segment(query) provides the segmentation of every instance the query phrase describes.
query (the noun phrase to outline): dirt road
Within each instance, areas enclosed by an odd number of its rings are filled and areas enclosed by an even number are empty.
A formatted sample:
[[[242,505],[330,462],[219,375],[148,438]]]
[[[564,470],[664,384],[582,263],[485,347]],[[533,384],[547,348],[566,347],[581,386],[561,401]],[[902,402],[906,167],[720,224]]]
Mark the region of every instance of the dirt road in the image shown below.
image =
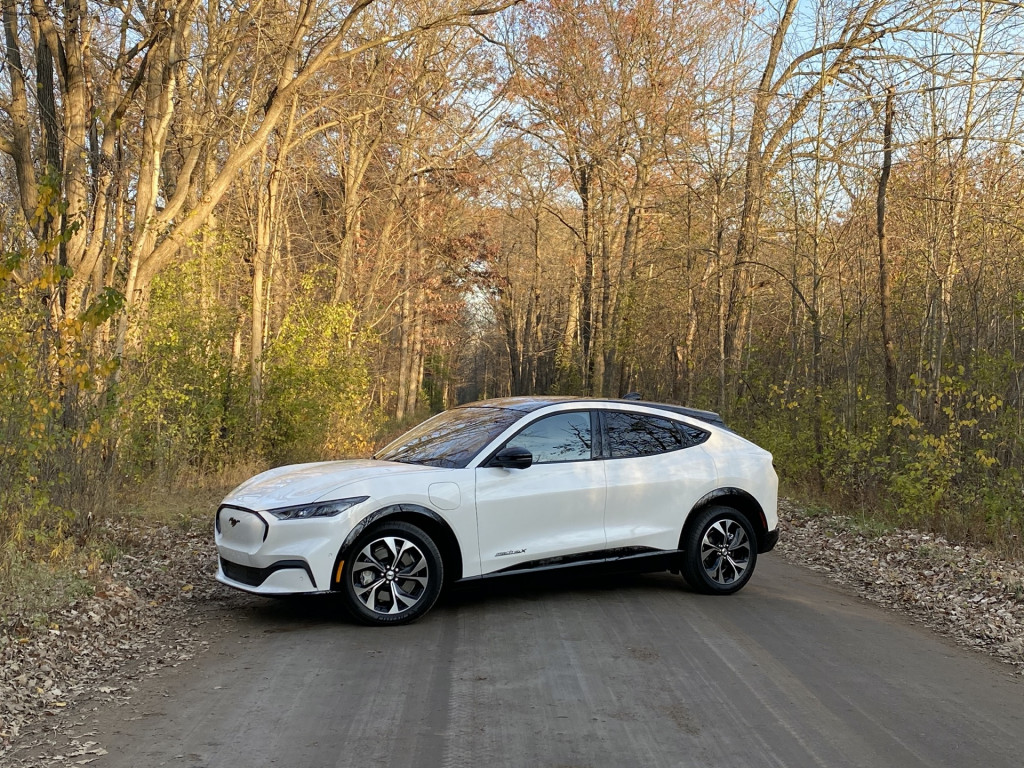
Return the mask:
[[[729,599],[694,595],[670,574],[503,583],[463,590],[445,598],[423,621],[403,628],[360,628],[337,616],[338,603],[330,599],[254,602],[229,618],[234,627],[194,662],[144,682],[127,703],[100,709],[84,729],[109,752],[91,766],[212,768],[229,767],[439,766],[576,768],[614,766],[831,766],[974,766],[1018,768],[1024,763],[1024,678],[829,585],[818,576],[769,554],[748,587]]]

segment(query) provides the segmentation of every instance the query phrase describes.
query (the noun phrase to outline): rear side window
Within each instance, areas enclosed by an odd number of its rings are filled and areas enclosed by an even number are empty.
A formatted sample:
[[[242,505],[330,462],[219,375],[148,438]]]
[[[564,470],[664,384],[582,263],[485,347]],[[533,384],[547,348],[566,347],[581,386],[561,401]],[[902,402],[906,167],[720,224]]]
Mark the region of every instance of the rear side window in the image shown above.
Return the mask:
[[[655,455],[677,450],[702,442],[708,435],[702,431],[665,418],[643,414],[609,411],[604,412],[608,444],[607,451],[612,458],[625,458]]]
[[[588,460],[592,459],[592,433],[590,411],[579,411],[553,414],[531,424],[508,442],[509,446],[525,448],[533,454],[534,463],[539,464]]]

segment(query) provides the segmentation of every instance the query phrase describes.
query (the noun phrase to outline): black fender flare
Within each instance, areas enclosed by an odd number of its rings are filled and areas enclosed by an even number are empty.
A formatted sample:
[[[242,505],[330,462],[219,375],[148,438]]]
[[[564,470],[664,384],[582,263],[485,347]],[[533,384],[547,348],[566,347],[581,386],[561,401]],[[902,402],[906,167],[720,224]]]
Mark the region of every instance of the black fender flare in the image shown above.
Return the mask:
[[[749,492],[737,487],[722,487],[707,493],[694,504],[688,514],[680,535],[680,548],[691,520],[695,518],[695,512],[711,504],[719,502],[735,508],[746,516],[754,529],[758,539],[759,550],[765,543],[768,536],[767,519],[759,502]]]
[[[422,505],[404,503],[386,506],[370,513],[356,524],[348,534],[339,548],[336,555],[330,583],[332,589],[338,589],[340,582],[340,565],[345,560],[350,549],[357,539],[368,529],[382,520],[393,517],[399,517],[404,520],[414,522],[417,517],[425,518],[438,527],[448,532],[454,540],[454,533],[445,519],[435,511]]]

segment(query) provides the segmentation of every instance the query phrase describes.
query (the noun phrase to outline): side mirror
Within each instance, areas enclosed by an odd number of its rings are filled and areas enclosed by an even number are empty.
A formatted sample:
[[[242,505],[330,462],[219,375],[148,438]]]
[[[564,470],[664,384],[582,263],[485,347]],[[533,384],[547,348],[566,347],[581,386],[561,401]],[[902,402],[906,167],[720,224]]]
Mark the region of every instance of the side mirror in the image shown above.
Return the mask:
[[[489,463],[490,467],[499,467],[513,469],[525,469],[531,466],[533,462],[533,457],[531,452],[525,448],[513,446],[506,446],[493,457]]]

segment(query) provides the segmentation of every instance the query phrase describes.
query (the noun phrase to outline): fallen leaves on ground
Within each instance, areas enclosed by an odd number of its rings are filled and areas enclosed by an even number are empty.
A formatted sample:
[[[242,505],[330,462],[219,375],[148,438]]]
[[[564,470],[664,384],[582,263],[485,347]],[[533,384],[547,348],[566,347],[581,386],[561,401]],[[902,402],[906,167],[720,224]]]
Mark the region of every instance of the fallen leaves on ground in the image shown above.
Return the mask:
[[[208,529],[187,531],[173,527],[161,527],[136,535],[132,552],[103,567],[94,594],[30,622],[23,617],[10,617],[0,629],[0,763],[11,764],[22,754],[35,752],[48,742],[58,743],[54,733],[82,699],[98,702],[125,699],[133,681],[192,658],[209,643],[198,629],[209,612],[236,598],[233,591],[224,589],[214,580],[216,558]],[[48,765],[58,759],[70,764],[85,764],[104,752],[94,743],[73,741],[63,746],[65,753],[23,762],[18,765]]]
[[[997,556],[984,548],[953,544],[938,535],[902,529],[879,535],[863,533],[852,518],[841,515],[805,515],[793,503],[781,501],[782,530],[777,551],[788,560],[825,575],[831,580],[851,588],[871,601],[913,617],[963,645],[984,651],[1024,672],[1024,563]]]

